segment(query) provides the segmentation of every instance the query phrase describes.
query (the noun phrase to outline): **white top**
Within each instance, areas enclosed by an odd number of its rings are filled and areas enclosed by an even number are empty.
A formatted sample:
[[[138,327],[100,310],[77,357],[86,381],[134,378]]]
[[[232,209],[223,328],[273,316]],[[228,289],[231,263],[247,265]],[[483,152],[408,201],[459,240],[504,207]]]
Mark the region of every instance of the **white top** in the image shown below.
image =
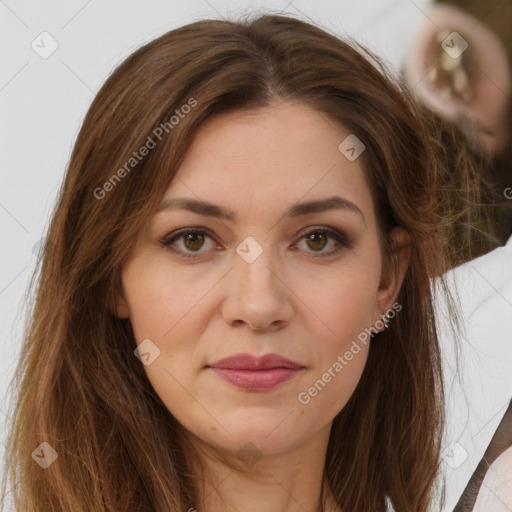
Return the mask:
[[[445,512],[451,512],[483,455],[512,398],[512,235],[506,245],[454,269],[446,274],[451,289],[458,289],[463,322],[465,328],[461,336],[461,347],[459,355],[460,374],[456,374],[455,354],[452,336],[447,323],[447,313],[443,297],[436,297],[438,323],[445,376],[447,400],[447,425],[444,446],[444,475],[446,479],[446,501]],[[509,449],[497,459],[488,471],[473,511],[512,512],[512,450]]]

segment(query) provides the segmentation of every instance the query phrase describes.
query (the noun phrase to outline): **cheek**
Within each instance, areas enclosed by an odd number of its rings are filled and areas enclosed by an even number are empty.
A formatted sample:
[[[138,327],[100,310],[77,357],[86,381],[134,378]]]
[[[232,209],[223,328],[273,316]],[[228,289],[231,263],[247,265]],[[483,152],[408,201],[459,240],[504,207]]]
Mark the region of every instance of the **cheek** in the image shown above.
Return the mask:
[[[365,366],[370,346],[370,324],[373,294],[363,292],[357,287],[348,294],[336,293],[324,297],[325,301],[322,316],[332,332],[315,340],[314,355],[316,362],[298,393],[297,399],[304,408],[304,413],[320,425],[329,422],[341,411],[351,397],[359,382]]]
[[[319,317],[320,321],[312,356],[316,363],[308,378],[304,383],[298,396],[299,402],[304,405],[307,414],[317,417],[320,422],[332,419],[345,405],[352,395],[360,379],[366,363],[370,344],[370,330],[374,313],[379,279],[379,265],[369,262],[357,270],[352,265],[350,271],[338,272],[336,276],[319,282],[314,294],[309,293],[308,307]]]
[[[380,269],[378,263],[367,260],[365,264],[361,262],[356,265],[348,265],[344,268],[323,277],[319,280],[305,279],[301,278],[296,287],[297,295],[302,298],[311,312],[319,321],[319,329],[316,334],[323,339],[322,347],[330,347],[330,351],[342,349],[346,344],[372,325],[376,308]]]
[[[191,334],[197,325],[197,312],[201,303],[220,278],[214,271],[201,276],[196,272],[181,272],[179,267],[170,265],[165,259],[147,258],[133,261],[126,264],[123,270],[123,285],[127,299],[131,323],[137,340],[154,337],[162,341],[173,338],[175,334],[187,328]]]
[[[183,274],[179,275],[173,267],[155,259],[137,258],[126,263],[122,272],[123,286],[128,305],[130,320],[137,345],[145,347],[144,352],[150,352],[150,358],[144,368],[151,385],[173,415],[185,424],[190,424],[198,413],[191,405],[191,391],[195,392],[192,379],[197,370],[192,364],[195,345],[196,331],[199,326],[198,315],[204,314],[201,300],[213,285],[212,279],[206,276],[189,280]]]
[[[179,267],[170,265],[166,259],[137,257],[126,263],[123,269],[122,278],[132,327],[137,345],[149,339],[151,343],[145,342],[144,347],[150,347],[152,355],[150,364],[143,366],[149,379],[158,394],[168,403],[173,403],[173,409],[190,401],[190,395],[185,392],[185,388],[192,389],[193,379],[198,369],[194,356],[197,349],[197,341],[212,313],[209,308],[208,293],[221,278],[215,271],[205,274],[180,272]]]
[[[303,407],[303,411],[317,422],[323,424],[332,420],[344,407],[351,397],[359,382],[365,366],[370,345],[356,341],[345,346],[329,358],[329,364],[323,367],[321,372],[314,376],[310,380],[300,391],[297,396],[297,400]]]

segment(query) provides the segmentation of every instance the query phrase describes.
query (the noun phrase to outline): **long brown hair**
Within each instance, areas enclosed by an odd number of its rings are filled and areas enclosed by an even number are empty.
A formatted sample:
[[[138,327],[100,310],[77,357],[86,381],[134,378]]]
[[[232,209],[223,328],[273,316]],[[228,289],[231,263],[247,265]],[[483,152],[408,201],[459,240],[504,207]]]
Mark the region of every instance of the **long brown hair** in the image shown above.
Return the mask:
[[[182,428],[152,388],[140,361],[133,354],[136,344],[129,321],[116,318],[111,308],[120,284],[121,264],[173,179],[200,123],[221,111],[266,107],[274,97],[299,100],[320,111],[331,124],[342,123],[367,146],[361,157],[375,203],[386,272],[393,272],[393,248],[388,235],[394,226],[403,226],[412,237],[409,268],[397,300],[404,309],[371,345],[366,367],[353,396],[333,421],[324,474],[338,505],[345,511],[382,511],[388,498],[397,512],[425,512],[434,497],[433,484],[439,471],[444,409],[441,365],[430,279],[450,269],[456,255],[451,245],[454,226],[462,219],[459,211],[454,219],[445,201],[449,172],[436,156],[439,149],[430,129],[431,118],[417,109],[409,93],[379,61],[367,51],[314,26],[288,16],[266,15],[247,21],[202,20],[168,32],[138,49],[116,68],[96,96],[79,132],[53,214],[37,278],[37,284],[13,390],[16,394],[6,460],[16,511],[183,511],[197,503],[188,463],[192,449]],[[36,463],[33,453],[44,440],[59,456],[46,470]]]

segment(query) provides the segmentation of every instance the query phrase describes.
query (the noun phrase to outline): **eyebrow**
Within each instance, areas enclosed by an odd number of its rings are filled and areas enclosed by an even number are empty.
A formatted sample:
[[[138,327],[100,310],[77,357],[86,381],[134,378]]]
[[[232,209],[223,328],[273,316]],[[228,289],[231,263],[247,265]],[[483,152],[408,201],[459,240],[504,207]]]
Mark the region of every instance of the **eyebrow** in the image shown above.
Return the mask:
[[[157,209],[157,213],[164,210],[185,210],[190,211],[199,215],[216,217],[227,221],[237,222],[237,216],[235,212],[224,207],[205,201],[188,198],[169,198],[162,201]],[[345,198],[338,196],[333,196],[322,199],[295,204],[285,213],[284,217],[292,218],[335,209],[339,209],[353,212],[359,215],[366,225],[364,216],[360,208],[352,202]]]

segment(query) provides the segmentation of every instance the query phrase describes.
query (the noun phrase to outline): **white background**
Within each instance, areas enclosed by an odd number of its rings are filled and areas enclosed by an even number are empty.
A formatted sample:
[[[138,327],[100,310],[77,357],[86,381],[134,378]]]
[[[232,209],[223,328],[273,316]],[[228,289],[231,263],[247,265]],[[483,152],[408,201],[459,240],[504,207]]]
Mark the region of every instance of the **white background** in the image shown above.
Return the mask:
[[[113,68],[139,46],[171,29],[202,18],[268,11],[293,13],[342,35],[351,35],[386,59],[396,70],[400,67],[416,30],[426,21],[430,2],[423,0],[371,0],[366,1],[326,0],[263,1],[207,0],[171,1],[100,0],[36,1],[0,0],[0,35],[2,46],[2,63],[0,70],[1,159],[0,164],[0,227],[1,231],[0,272],[0,391],[2,395],[0,418],[2,425],[2,456],[7,423],[5,394],[17,360],[24,318],[23,313],[24,296],[36,259],[32,249],[43,236],[80,124],[91,101]],[[44,30],[58,42],[58,48],[48,59],[42,59],[30,46]],[[466,481],[472,471],[470,463],[458,468],[459,480]],[[460,494],[460,482],[452,494]]]

